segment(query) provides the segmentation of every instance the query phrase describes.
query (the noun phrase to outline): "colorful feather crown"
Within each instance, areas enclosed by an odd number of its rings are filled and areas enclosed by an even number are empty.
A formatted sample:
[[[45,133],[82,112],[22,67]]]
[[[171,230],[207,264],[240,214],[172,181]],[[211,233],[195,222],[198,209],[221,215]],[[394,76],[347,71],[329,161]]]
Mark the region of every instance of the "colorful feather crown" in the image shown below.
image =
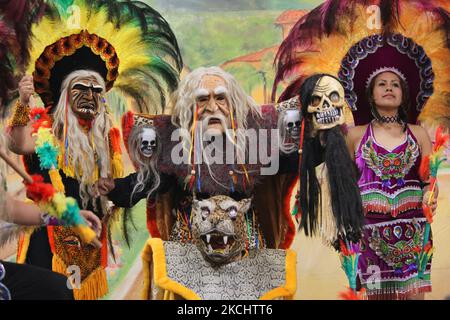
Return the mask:
[[[28,72],[33,72],[37,91],[46,105],[56,103],[59,87],[64,77],[76,68],[98,71],[105,79],[107,90],[114,86],[113,90],[133,99],[139,112],[157,113],[162,111],[165,105],[167,95],[176,89],[182,65],[182,59],[176,39],[169,25],[159,13],[143,2],[126,0],[119,1],[103,0],[53,0],[48,2],[58,9],[58,15],[45,15],[41,22],[34,25],[32,31],[34,35],[31,45],[31,61],[36,62],[28,66]]]
[[[96,71],[105,79],[107,92],[111,89],[118,75],[119,60],[113,46],[104,39],[94,34],[90,34],[87,30],[83,30],[79,33],[75,34],[60,39],[56,42],[46,47],[44,51],[35,63],[35,70],[33,74],[35,89],[40,96],[46,106],[56,104],[59,94],[61,85],[66,75],[76,70],[84,69]]]
[[[281,45],[276,57],[277,72],[273,89],[273,101],[278,86],[282,81],[290,84],[281,97],[285,99],[297,95],[301,79],[316,73],[328,73],[339,77],[345,88],[347,101],[354,111],[355,124],[364,124],[372,118],[365,94],[366,79],[377,69],[383,67],[395,67],[403,73],[408,83],[412,105],[408,114],[413,123],[416,119],[434,125],[443,125],[450,128],[450,66],[448,62],[450,43],[450,19],[448,1],[400,0],[361,0],[349,1],[327,0],[298,21]],[[370,7],[377,9],[371,12]]]

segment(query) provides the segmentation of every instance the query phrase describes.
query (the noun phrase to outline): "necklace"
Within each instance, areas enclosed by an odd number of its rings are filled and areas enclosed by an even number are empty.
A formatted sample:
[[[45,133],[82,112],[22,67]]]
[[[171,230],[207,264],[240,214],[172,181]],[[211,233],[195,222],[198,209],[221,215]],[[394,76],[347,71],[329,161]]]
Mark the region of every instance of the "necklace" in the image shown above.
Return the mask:
[[[381,123],[400,123],[400,125],[403,121],[400,119],[398,114],[397,114],[393,116],[380,116],[375,118],[375,120]]]

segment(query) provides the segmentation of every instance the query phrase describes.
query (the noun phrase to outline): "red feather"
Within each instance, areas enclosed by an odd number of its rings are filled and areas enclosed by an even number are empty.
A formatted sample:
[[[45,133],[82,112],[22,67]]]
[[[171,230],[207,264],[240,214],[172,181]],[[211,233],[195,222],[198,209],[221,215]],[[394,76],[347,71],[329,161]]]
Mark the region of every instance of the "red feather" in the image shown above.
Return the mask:
[[[433,221],[433,216],[432,212],[431,207],[426,204],[423,203],[422,206],[424,214],[427,220],[427,222],[431,224]]]
[[[156,200],[150,198],[147,202],[146,216],[147,218],[147,228],[151,236],[155,238],[162,238],[158,227],[156,208],[157,210]]]
[[[340,241],[340,247],[341,251],[340,249],[341,253],[345,256],[348,256],[349,254],[349,252],[343,240],[341,238]]]
[[[127,152],[129,152],[128,147],[128,139],[132,129],[134,125],[134,116],[133,118],[134,113],[131,111],[129,111],[123,115],[122,118],[122,128],[124,143],[127,150]]]
[[[42,107],[40,108],[33,108],[30,112],[30,119],[33,121],[32,126],[32,132],[35,133],[37,132],[39,128],[50,128],[52,123],[51,119],[48,115],[47,113],[47,109]]]
[[[52,198],[55,192],[55,190],[52,185],[53,184],[47,183],[45,183],[43,177],[40,175],[32,175],[33,183],[29,184],[26,185],[27,193],[27,197],[28,197],[34,201],[38,202],[43,201],[47,202],[48,201]]]
[[[443,128],[440,126],[439,126],[436,131],[434,147],[433,148],[433,152],[435,152],[442,147],[448,142],[450,135],[448,134],[444,134],[443,132]]]
[[[347,288],[347,290],[339,293],[339,297],[344,300],[363,300],[363,296],[365,292],[365,288],[361,289],[361,291],[357,292],[353,291],[351,288]]]
[[[120,140],[120,132],[118,128],[111,128],[110,131],[109,136],[110,138],[110,142],[114,153],[121,153]]]
[[[430,176],[430,156],[428,155],[423,157],[419,168],[419,175],[421,180],[424,181],[428,181]]]

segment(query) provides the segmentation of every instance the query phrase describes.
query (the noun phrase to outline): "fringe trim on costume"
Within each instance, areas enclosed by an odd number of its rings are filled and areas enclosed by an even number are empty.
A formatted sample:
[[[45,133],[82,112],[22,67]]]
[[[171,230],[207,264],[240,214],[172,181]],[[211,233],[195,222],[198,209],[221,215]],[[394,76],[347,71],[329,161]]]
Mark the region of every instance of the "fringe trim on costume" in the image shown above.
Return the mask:
[[[417,294],[426,293],[432,291],[431,280],[426,280],[416,279],[411,283],[406,285],[398,284],[390,284],[384,288],[376,289],[369,289],[364,286],[365,290],[365,294],[363,295],[363,299],[368,300],[406,300]]]
[[[409,300],[412,296],[423,293],[427,293],[432,291],[431,285],[423,287],[417,288],[412,289],[407,292],[401,293],[403,292],[399,292],[394,288],[387,288],[376,290],[371,291],[370,293],[366,293],[363,297],[364,300]]]
[[[111,161],[111,165],[112,177],[114,178],[118,178],[123,177],[124,171],[124,169],[122,159],[122,155],[119,153],[114,153]]]
[[[114,127],[110,129],[109,135],[110,147],[110,151],[112,155],[111,162],[111,169],[113,178],[119,178],[123,177],[124,171],[124,169],[122,159],[122,154],[120,144],[120,132],[118,128]]]
[[[73,289],[74,298],[77,300],[96,300],[104,296],[108,293],[108,285],[106,273],[105,269],[102,267],[98,267],[97,269],[90,273],[90,275],[85,279],[82,282],[79,289]],[[52,261],[52,267],[53,271],[67,276],[67,268],[65,264],[58,256],[54,254]]]
[[[31,236],[35,229],[36,228],[29,228],[27,231],[22,233],[19,238],[18,243],[17,254],[16,259],[16,263],[20,264],[24,264],[26,260],[28,250]]]
[[[426,218],[411,218],[407,219],[396,219],[388,221],[384,221],[379,223],[366,224],[364,227],[364,229],[370,229],[372,230],[376,228],[388,226],[395,225],[402,223],[413,223],[411,224],[418,223],[424,223],[426,222]]]
[[[394,217],[401,213],[409,210],[421,208],[422,200],[422,191],[414,189],[405,189],[394,198],[392,199],[384,194],[375,191],[371,191],[361,194],[362,201],[365,212],[377,212],[386,214],[390,214]]]

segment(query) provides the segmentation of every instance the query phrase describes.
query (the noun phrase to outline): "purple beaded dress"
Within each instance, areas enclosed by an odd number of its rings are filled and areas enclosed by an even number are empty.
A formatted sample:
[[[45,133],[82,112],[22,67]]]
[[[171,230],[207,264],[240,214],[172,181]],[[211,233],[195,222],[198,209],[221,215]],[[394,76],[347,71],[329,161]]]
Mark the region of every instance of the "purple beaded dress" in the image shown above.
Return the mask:
[[[366,291],[368,297],[372,299],[405,299],[414,294],[431,291],[430,271],[431,259],[428,264],[422,280],[418,278],[416,255],[422,246],[424,225],[426,221],[423,214],[422,206],[422,190],[418,172],[421,159],[419,144],[408,126],[406,130],[406,137],[403,143],[390,150],[377,143],[373,133],[372,123],[370,123],[355,154],[356,163],[361,174],[358,183],[361,193],[364,210],[366,217],[366,223],[361,241],[361,255],[359,259],[358,272],[360,283]]]

